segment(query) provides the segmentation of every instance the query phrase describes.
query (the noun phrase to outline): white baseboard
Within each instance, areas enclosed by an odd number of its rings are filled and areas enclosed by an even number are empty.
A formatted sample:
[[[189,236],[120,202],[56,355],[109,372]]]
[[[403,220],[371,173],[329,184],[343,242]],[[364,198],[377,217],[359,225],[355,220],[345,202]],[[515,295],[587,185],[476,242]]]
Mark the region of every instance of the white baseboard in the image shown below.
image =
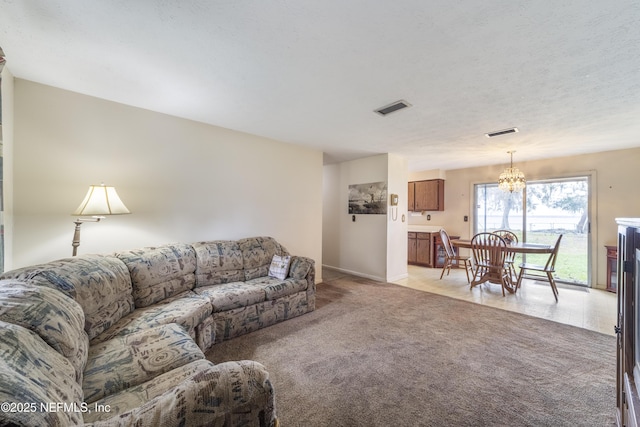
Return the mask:
[[[391,282],[395,282],[401,280],[406,279],[410,276],[409,275],[408,273],[403,273],[403,274],[393,277],[390,278],[386,281]]]
[[[388,280],[386,278],[367,274],[359,272],[337,267],[332,266],[323,264],[322,267],[325,268],[347,274],[365,278],[381,282],[390,282],[408,278],[408,273],[403,274]]]

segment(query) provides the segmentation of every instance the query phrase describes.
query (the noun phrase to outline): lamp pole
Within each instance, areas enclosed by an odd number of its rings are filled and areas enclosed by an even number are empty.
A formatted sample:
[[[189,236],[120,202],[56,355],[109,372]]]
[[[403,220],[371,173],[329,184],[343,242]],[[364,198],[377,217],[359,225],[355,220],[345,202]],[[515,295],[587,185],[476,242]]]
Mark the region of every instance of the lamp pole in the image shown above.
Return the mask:
[[[80,244],[80,238],[81,224],[84,222],[98,222],[105,217],[96,216],[91,218],[78,218],[74,221],[75,227],[73,239],[72,244],[73,249],[72,256],[77,256],[77,249]]]

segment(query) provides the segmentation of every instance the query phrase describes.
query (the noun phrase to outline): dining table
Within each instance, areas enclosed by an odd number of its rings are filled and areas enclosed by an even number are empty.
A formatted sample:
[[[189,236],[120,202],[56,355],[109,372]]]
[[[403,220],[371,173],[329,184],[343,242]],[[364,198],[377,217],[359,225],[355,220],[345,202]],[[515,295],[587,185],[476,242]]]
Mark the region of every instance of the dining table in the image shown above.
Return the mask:
[[[554,246],[545,244],[522,242],[509,242],[503,249],[511,253],[528,254],[550,254],[553,252]],[[454,247],[461,248],[472,249],[471,240],[465,239],[452,239],[451,243]],[[491,280],[492,276],[490,274],[486,274],[476,279],[474,272],[474,278],[471,283],[471,287],[478,285]],[[504,286],[511,294],[516,292],[516,285],[510,281]]]
[[[513,243],[508,243],[504,249],[510,252],[524,254],[549,254],[553,252],[554,245],[551,245],[534,243],[520,242],[515,242]],[[461,248],[471,249],[471,240],[465,239],[451,239],[451,245]]]

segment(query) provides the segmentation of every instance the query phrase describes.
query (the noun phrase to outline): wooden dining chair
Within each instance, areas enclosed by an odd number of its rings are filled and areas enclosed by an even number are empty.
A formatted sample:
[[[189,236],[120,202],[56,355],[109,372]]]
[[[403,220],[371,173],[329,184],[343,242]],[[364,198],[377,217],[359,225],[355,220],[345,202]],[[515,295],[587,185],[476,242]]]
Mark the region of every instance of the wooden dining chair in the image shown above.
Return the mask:
[[[518,275],[516,271],[515,264],[515,258],[516,254],[513,252],[507,252],[505,259],[505,264],[507,265],[509,273],[513,283],[515,283],[517,279]],[[503,238],[507,244],[507,246],[513,243],[518,243],[518,238],[516,234],[509,230],[497,230],[492,233],[496,234]]]
[[[555,280],[553,276],[555,272],[555,265],[561,241],[563,235],[559,235],[552,252],[549,257],[545,265],[541,265],[526,263],[520,264],[520,271],[516,285],[516,290],[520,288],[522,279],[526,271],[529,272],[533,272],[533,277],[546,278],[549,282],[553,292],[556,302],[558,302],[558,291]]]
[[[445,229],[440,229],[440,236],[442,241],[442,245],[445,251],[445,256],[444,263],[440,278],[442,279],[446,270],[448,276],[451,268],[455,262],[458,266],[462,263],[464,266],[467,278],[469,284],[471,281],[469,272],[473,273],[471,261],[469,256],[462,256],[456,253],[454,249],[448,234]]]
[[[511,289],[511,283],[508,269],[505,264],[506,250],[507,245],[503,238],[496,234],[484,232],[474,235],[471,241],[472,253],[474,258],[475,268],[475,272],[474,277],[471,283],[471,287],[484,282],[501,283],[503,296],[505,296],[505,289]]]

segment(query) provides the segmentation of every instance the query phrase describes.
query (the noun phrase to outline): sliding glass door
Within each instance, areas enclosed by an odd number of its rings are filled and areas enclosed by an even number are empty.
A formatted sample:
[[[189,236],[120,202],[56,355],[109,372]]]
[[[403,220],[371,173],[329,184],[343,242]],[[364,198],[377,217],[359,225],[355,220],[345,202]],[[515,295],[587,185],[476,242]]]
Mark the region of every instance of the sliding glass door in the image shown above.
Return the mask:
[[[588,175],[561,179],[529,181],[524,191],[517,193],[506,193],[498,189],[497,184],[475,184],[475,232],[493,231],[501,229],[512,230],[523,242],[554,244],[561,233],[563,237],[556,265],[556,276],[559,281],[586,286],[590,286],[589,255],[589,235],[590,231],[589,210],[589,194],[590,188]],[[528,255],[525,261],[544,264],[548,255]]]

